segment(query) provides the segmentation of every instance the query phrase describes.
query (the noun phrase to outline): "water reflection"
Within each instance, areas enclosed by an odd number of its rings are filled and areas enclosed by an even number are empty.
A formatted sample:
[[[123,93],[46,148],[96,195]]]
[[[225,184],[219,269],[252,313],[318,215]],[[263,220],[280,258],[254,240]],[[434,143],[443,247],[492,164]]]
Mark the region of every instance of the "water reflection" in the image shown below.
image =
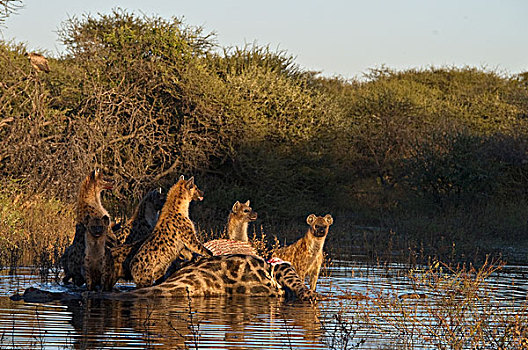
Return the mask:
[[[302,343],[304,348],[323,348],[320,341],[321,331],[318,307],[307,304],[286,304],[281,300],[264,298],[234,297],[228,298],[159,299],[147,301],[123,301],[95,299],[69,301],[64,303],[72,316],[70,322],[77,334],[74,343],[75,349],[119,347],[123,348],[144,347],[174,349],[189,347],[194,348],[197,344],[201,348],[259,348]]]
[[[292,348],[313,349],[342,348],[344,344],[360,344],[360,348],[369,349],[404,347],[408,339],[416,344],[416,336],[395,333],[395,328],[385,321],[404,315],[395,306],[408,305],[407,310],[424,325],[434,325],[435,320],[431,316],[442,295],[436,295],[427,290],[415,290],[408,276],[409,266],[394,264],[380,266],[349,262],[339,262],[323,273],[317,290],[327,297],[315,306],[299,303],[285,303],[280,299],[243,297],[223,298],[183,298],[128,301],[84,299],[36,304],[10,301],[7,297],[30,286],[37,286],[45,290],[65,291],[55,283],[41,284],[37,276],[29,270],[20,270],[16,278],[2,271],[0,277],[0,348],[49,349],[143,349],[147,348],[168,349],[194,348],[197,343],[201,349],[287,349]],[[528,311],[520,307],[526,300],[528,288],[528,267],[516,266],[502,269],[488,278],[489,292],[503,316],[508,317],[508,310],[515,314]],[[424,299],[404,299],[400,296],[418,292],[427,294]],[[372,313],[372,304],[380,304],[377,316]],[[417,348],[434,348],[431,344],[423,343]],[[380,291],[384,292],[385,298],[376,300]],[[357,293],[358,298],[344,298]],[[399,322],[398,327],[406,323]]]

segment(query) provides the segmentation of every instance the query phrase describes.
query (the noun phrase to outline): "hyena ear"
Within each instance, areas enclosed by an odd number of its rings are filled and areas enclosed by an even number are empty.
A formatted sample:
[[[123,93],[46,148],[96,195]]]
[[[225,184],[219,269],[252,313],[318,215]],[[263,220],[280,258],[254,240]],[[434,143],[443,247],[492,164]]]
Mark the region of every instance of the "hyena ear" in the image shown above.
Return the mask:
[[[314,214],[310,214],[307,218],[306,220],[307,224],[311,226],[315,220],[316,219],[316,215]]]
[[[86,228],[84,224],[80,223],[77,223],[75,227],[75,231],[76,235],[80,234],[84,234],[86,232]]]
[[[328,224],[328,225],[332,225],[333,223],[333,219],[331,215],[329,214],[327,214],[324,218]]]
[[[194,176],[192,176],[189,180],[187,180],[186,186],[189,190],[193,185],[194,187]]]
[[[240,202],[238,201],[236,201],[233,206],[232,209],[232,210],[235,214],[238,210],[240,206]]]
[[[110,224],[110,219],[108,215],[104,215],[102,218],[102,223],[103,221],[104,226],[109,226]]]
[[[250,206],[250,200],[246,200],[248,201],[244,204],[247,206]]]
[[[179,177],[179,181],[184,180],[184,175],[182,175]]]

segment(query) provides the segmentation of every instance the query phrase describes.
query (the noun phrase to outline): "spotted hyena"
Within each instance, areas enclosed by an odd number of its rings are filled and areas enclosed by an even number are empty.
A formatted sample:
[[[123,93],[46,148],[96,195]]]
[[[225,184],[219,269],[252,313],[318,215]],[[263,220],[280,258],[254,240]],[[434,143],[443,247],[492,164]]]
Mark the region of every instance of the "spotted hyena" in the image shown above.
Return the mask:
[[[83,268],[86,281],[87,290],[93,290],[100,288],[103,290],[110,290],[113,286],[109,284],[108,268],[110,256],[109,248],[106,245],[106,239],[111,228],[109,216],[105,215],[102,217],[87,217],[85,220],[85,255]]]
[[[258,255],[256,251],[248,240],[248,225],[257,219],[257,214],[250,206],[250,201],[244,202],[246,203],[235,202],[229,215],[228,214],[227,227],[227,231],[229,239],[218,239],[209,241],[204,244],[208,249],[212,251],[214,255],[229,254],[241,254]]]
[[[194,225],[189,217],[189,205],[192,200],[203,200],[203,192],[194,184],[194,176],[186,181],[182,175],[177,183],[168,192],[166,201],[163,207],[159,218],[153,231],[145,241],[131,260],[130,267],[132,278],[138,287],[144,287],[152,285],[157,279],[161,278],[174,260],[180,257],[191,260],[193,252],[207,256],[213,255],[197,238]]]
[[[84,263],[85,237],[86,228],[83,224],[77,223],[75,227],[75,232],[74,239],[71,245],[66,248],[60,259],[61,266],[63,267],[64,272],[63,283],[68,283],[70,278],[76,286],[82,286],[85,282],[82,267]]]
[[[132,217],[115,232],[117,243],[116,245],[121,245],[124,243],[134,243],[140,241],[144,241],[153,230],[158,220],[160,210],[161,210],[165,202],[165,196],[162,192],[161,188],[148,192],[142,199],[134,211]]]
[[[130,269],[130,262],[143,243],[149,236],[152,232],[158,219],[159,213],[165,202],[165,196],[160,189],[149,192],[142,200],[139,204],[130,220],[117,232],[118,241],[123,243],[115,247],[112,247],[110,251],[111,259],[111,265],[108,266],[110,279],[109,284],[113,286],[119,279],[132,280]]]
[[[110,217],[108,212],[103,206],[101,202],[101,193],[103,190],[112,189],[114,184],[113,180],[106,177],[103,174],[98,168],[89,174],[83,181],[80,186],[77,204],[76,213],[77,223],[85,223],[86,217],[102,217],[106,215]]]
[[[107,210],[102,206],[101,199],[101,191],[113,188],[113,181],[103,176],[101,170],[93,170],[81,183],[78,196],[76,211],[76,223],[74,240],[71,245],[67,247],[60,259],[61,264],[64,270],[64,274],[63,283],[67,283],[71,278],[76,285],[80,286],[85,283],[85,279],[82,270],[84,263],[86,226],[91,218],[100,218],[106,215],[109,217]]]
[[[310,281],[310,289],[315,290],[323,259],[323,248],[325,240],[329,230],[329,226],[333,224],[333,217],[329,214],[323,217],[319,217],[314,214],[311,214],[307,217],[306,221],[309,226],[308,230],[304,237],[292,244],[276,251],[273,256],[292,263],[300,278],[304,281],[308,274]]]
[[[257,218],[257,213],[250,208],[250,203],[249,199],[246,203],[241,203],[238,201],[233,205],[232,210],[228,217],[228,221],[227,225],[228,235],[229,239],[236,240],[244,242],[248,242],[248,224],[256,220]]]
[[[133,258],[138,251],[141,246],[142,241],[138,241],[133,243],[126,243],[120,246],[111,248],[110,251],[110,264],[108,265],[109,283],[113,287],[121,278],[127,281],[133,280],[130,270],[130,263]]]

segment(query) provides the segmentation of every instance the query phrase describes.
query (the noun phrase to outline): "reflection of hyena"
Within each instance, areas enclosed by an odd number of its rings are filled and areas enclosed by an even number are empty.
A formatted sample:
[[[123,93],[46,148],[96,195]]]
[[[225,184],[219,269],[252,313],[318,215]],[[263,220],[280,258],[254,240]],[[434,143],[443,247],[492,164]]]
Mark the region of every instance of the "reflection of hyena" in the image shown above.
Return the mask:
[[[106,189],[111,189],[113,186],[113,181],[104,177],[98,169],[90,173],[81,183],[79,191],[76,212],[76,230],[73,242],[65,251],[60,260],[64,270],[64,274],[63,283],[67,283],[71,278],[77,286],[84,284],[85,280],[82,271],[82,266],[84,265],[85,243],[86,224],[88,224],[89,218],[100,218],[106,215],[109,217],[108,213],[101,203],[101,192]]]
[[[235,254],[201,258],[197,262],[192,262],[173,273],[168,279],[158,285],[138,289],[128,293],[121,293],[120,297],[153,297],[202,296],[237,295],[266,296],[282,296],[286,293],[291,293],[296,297],[302,300],[313,300],[317,297],[315,292],[307,288],[289,263],[272,264],[268,263],[262,258],[250,255]]]
[[[296,242],[286,247],[281,248],[274,253],[273,256],[292,263],[303,282],[307,274],[310,280],[310,289],[315,290],[321,266],[323,262],[323,248],[326,237],[328,233],[329,226],[333,224],[333,217],[329,214],[324,217],[318,217],[312,214],[307,217],[307,221],[309,228],[305,236],[300,239]]]
[[[192,252],[208,256],[213,255],[197,238],[193,222],[189,218],[189,205],[192,200],[202,200],[203,192],[196,187],[193,177],[186,181],[182,175],[179,180],[170,190],[154,230],[142,245],[130,263],[130,270],[135,283],[139,287],[144,287],[152,285],[154,281],[163,276],[168,268],[174,260],[182,256],[187,259],[192,259]]]
[[[113,287],[109,283],[108,268],[110,256],[109,248],[106,247],[106,239],[110,229],[110,218],[105,214],[102,218],[88,216],[85,220],[86,224],[85,239],[85,247],[84,270],[86,285],[88,290],[95,290],[98,286],[105,290],[109,290]]]
[[[248,234],[247,234],[249,222],[255,221],[257,218],[257,213],[253,211],[248,200],[246,203],[237,202],[233,205],[232,210],[228,217],[227,228],[229,239],[218,239],[207,242],[203,245],[207,248],[212,251],[213,255],[230,254],[241,254],[258,255],[256,251],[248,241]]]

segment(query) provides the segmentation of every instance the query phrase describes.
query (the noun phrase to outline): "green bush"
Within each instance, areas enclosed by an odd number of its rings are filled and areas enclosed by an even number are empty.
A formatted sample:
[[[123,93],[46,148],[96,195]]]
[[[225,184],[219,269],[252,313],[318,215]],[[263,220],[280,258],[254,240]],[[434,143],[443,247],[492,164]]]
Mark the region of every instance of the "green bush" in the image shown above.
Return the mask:
[[[491,144],[498,140],[490,138],[465,134],[457,134],[444,137],[438,137],[429,142],[417,146],[416,153],[411,157],[403,161],[401,171],[401,182],[406,185],[412,190],[423,196],[432,196],[436,202],[443,203],[447,200],[455,201],[481,199],[495,194],[498,189],[504,182],[503,176],[507,170],[508,166],[516,166],[500,160],[492,151],[497,148]]]
[[[214,36],[174,18],[139,16],[118,9],[109,14],[69,19],[59,33],[68,50],[64,56],[50,59],[51,73],[34,73],[24,55],[26,46],[7,43],[0,44],[0,172],[3,178],[24,179],[27,194],[41,194],[74,204],[79,181],[94,167],[100,167],[118,183],[107,201],[115,213],[128,212],[129,206],[154,186],[170,186],[180,174],[195,175],[207,198],[196,213],[196,220],[213,220],[215,225],[223,224],[229,209],[236,200],[250,200],[265,222],[303,222],[308,213],[334,213],[353,218],[358,224],[391,225],[411,207],[414,199],[446,207],[477,202],[481,199],[503,201],[519,195],[527,199],[526,163],[528,88],[524,74],[512,77],[473,68],[435,68],[397,72],[383,68],[370,71],[363,80],[347,81],[337,78],[323,78],[298,66],[290,55],[256,46],[227,49],[217,48]]]

